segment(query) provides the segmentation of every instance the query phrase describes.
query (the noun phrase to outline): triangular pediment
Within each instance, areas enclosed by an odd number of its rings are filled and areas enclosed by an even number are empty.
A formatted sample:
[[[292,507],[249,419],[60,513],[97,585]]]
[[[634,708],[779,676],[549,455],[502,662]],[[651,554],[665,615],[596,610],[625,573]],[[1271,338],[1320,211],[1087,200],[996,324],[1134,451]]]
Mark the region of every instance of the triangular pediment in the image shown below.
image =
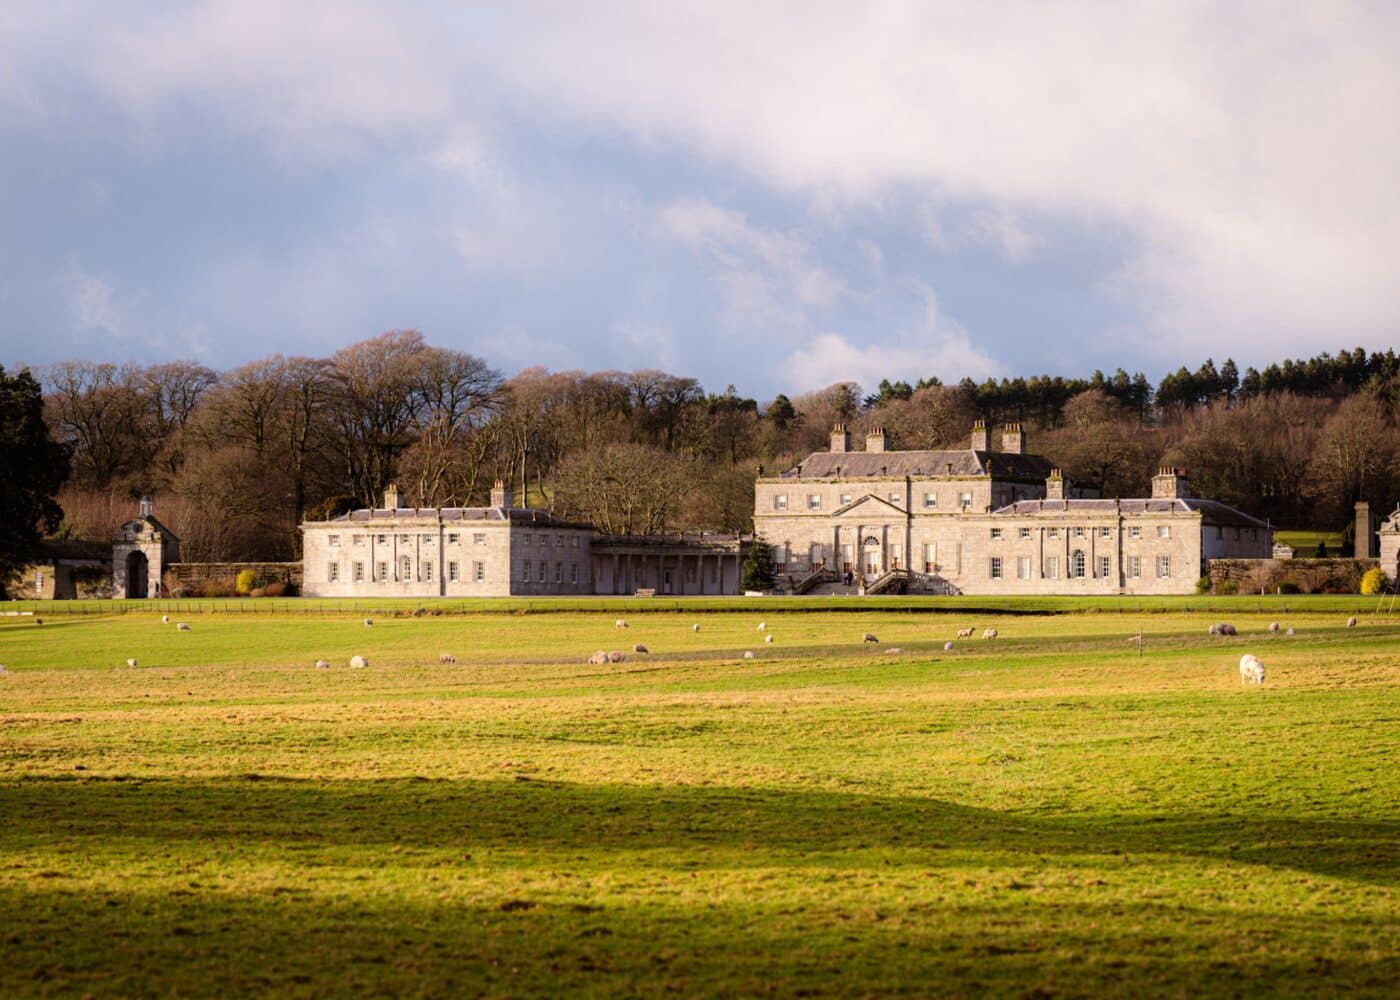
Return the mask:
[[[874,517],[894,519],[902,519],[906,517],[906,511],[885,499],[872,494],[866,494],[837,509],[831,516],[841,518],[855,516],[866,518]]]

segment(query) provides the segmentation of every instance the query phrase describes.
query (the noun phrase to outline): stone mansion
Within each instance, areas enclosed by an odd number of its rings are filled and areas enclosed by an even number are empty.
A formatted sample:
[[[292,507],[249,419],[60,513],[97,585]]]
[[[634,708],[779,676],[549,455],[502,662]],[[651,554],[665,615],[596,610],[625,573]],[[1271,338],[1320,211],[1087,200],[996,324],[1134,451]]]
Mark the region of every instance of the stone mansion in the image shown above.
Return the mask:
[[[1183,471],[1169,467],[1158,471],[1149,497],[1109,500],[1076,491],[1047,458],[1027,453],[1025,431],[1015,423],[1003,428],[999,450],[993,450],[987,425],[977,422],[967,449],[890,451],[880,429],[867,436],[865,451],[851,451],[849,432],[839,425],[832,433],[830,450],[813,454],[782,475],[757,480],[755,498],[755,532],[774,547],[776,569],[799,591],[850,578],[868,592],[894,590],[956,594],[1190,594],[1210,558],[1269,558],[1273,547],[1269,525],[1219,502],[1192,497]]]

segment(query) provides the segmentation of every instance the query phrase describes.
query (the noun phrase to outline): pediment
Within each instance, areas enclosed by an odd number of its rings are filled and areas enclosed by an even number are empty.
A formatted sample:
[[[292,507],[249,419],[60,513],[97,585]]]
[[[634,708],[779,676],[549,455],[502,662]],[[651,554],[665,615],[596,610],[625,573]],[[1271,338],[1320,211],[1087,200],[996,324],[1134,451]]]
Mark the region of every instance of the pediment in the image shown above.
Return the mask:
[[[887,500],[872,494],[867,494],[854,500],[833,512],[831,516],[835,518],[858,517],[868,519],[873,517],[877,518],[902,520],[907,516],[905,511]]]

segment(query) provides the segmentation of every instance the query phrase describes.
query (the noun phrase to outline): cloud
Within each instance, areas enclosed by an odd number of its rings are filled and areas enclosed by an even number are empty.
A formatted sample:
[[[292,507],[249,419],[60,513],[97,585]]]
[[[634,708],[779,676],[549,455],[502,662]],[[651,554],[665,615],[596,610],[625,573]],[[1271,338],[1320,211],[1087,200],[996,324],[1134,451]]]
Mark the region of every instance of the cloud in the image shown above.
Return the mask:
[[[1009,211],[1003,209],[994,211],[986,210],[974,214],[968,229],[968,235],[974,242],[992,246],[1010,260],[1017,261],[1024,259],[1045,242],[1041,239],[1029,233]]]
[[[54,285],[64,293],[72,329],[82,338],[99,337],[123,351],[130,351],[137,346],[207,357],[210,347],[207,331],[194,324],[184,323],[165,315],[147,292],[123,293],[108,280],[85,271],[77,263],[70,263],[69,267],[54,279]]]

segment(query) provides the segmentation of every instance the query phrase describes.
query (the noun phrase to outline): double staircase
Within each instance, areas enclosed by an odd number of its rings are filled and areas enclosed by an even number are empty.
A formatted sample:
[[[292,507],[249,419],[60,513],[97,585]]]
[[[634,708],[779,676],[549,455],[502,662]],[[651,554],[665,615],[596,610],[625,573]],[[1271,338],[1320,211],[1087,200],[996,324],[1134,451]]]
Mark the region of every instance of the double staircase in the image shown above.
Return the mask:
[[[840,578],[838,573],[833,569],[819,567],[801,579],[793,583],[790,589],[791,594],[796,595],[805,594],[820,584],[837,582]]]

